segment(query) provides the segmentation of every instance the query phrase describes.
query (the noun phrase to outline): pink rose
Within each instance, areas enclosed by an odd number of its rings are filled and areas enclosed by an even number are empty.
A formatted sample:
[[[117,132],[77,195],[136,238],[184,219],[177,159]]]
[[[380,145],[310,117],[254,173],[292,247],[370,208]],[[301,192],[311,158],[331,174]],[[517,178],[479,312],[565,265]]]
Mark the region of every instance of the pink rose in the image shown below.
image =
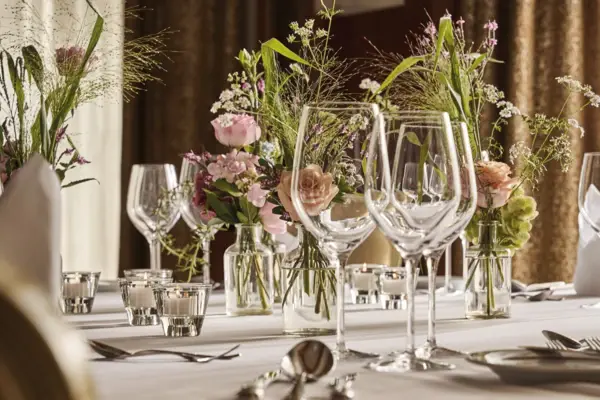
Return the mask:
[[[273,210],[276,206],[272,203],[266,202],[259,212],[259,216],[263,225],[264,230],[272,234],[283,234],[287,232],[287,226],[285,221],[281,219],[279,215],[273,213]]]
[[[251,185],[247,194],[247,199],[256,207],[260,208],[264,206],[266,201],[266,197],[269,192],[268,190],[262,190],[260,183],[255,183]]]
[[[207,168],[208,173],[213,177],[213,181],[220,179],[226,179],[229,183],[233,183],[239,175],[244,174],[242,173],[256,174],[256,167],[258,164],[258,157],[249,153],[239,152],[234,149],[229,153],[217,156],[216,161],[209,164]]]
[[[299,180],[299,194],[305,210],[309,216],[316,216],[321,212],[327,208],[340,189],[333,183],[333,176],[329,173],[324,173],[321,167],[317,165],[312,164],[300,171]],[[299,221],[300,219],[294,206],[291,197],[291,188],[292,172],[284,171],[281,176],[281,180],[277,188],[277,192],[281,202],[293,221]]]
[[[210,122],[214,127],[216,139],[222,144],[229,147],[239,148],[253,143],[261,138],[261,130],[260,128],[252,116],[241,114],[224,114]]]
[[[507,202],[514,186],[517,180],[510,177],[511,171],[509,166],[505,163],[493,161],[478,161],[475,165],[475,170],[477,178],[477,188],[478,190],[477,205],[482,208],[498,208],[504,206]]]

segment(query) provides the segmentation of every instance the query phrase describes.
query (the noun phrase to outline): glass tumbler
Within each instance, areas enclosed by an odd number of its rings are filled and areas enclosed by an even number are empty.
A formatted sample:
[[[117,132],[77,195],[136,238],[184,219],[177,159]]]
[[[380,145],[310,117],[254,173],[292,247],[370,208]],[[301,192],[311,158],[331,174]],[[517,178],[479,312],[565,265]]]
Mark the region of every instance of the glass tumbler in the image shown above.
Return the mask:
[[[101,272],[87,272],[78,271],[74,272],[62,272],[60,307],[64,314],[87,314],[91,312],[100,277]]]
[[[163,328],[164,335],[172,337],[181,337],[198,336],[200,335],[212,287],[210,284],[198,283],[166,283],[168,284],[154,286],[153,290],[156,302],[158,314]]]
[[[134,276],[127,277],[119,279],[119,286],[128,321],[131,326],[139,326],[158,325],[160,322],[158,316],[156,303],[153,292],[153,287],[160,284],[172,283],[172,277],[144,276],[140,277]]]

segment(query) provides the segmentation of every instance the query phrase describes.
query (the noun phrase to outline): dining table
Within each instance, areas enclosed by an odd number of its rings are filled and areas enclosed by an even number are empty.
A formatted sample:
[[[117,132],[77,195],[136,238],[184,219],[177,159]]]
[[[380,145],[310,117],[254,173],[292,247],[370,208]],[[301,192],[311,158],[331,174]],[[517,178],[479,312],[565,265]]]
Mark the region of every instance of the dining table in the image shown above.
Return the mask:
[[[206,400],[235,399],[239,388],[265,372],[279,369],[281,358],[302,338],[287,336],[282,333],[281,305],[276,306],[273,315],[233,317],[225,316],[225,295],[217,290],[212,293],[200,336],[180,338],[164,337],[161,326],[129,327],[119,292],[97,293],[93,310],[90,314],[64,316],[68,324],[80,331],[82,340],[93,339],[127,350],[152,349],[165,349],[208,354],[219,354],[238,344],[240,357],[200,364],[167,355],[140,357],[117,361],[107,361],[90,350],[89,357],[90,372],[97,392],[97,398],[103,400],[182,399]],[[458,399],[542,399],[583,399],[600,398],[600,385],[588,383],[545,383],[537,385],[517,385],[503,382],[488,368],[468,362],[462,356],[446,360],[457,367],[449,371],[429,371],[400,374],[375,372],[366,368],[367,361],[339,361],[332,372],[318,381],[306,385],[306,399],[331,399],[329,385],[336,379],[351,373],[358,374],[354,383],[355,399],[381,400],[396,399]],[[545,346],[542,330],[553,330],[577,338],[600,336],[600,309],[582,307],[600,299],[577,297],[570,285],[554,293],[566,298],[562,301],[532,302],[520,297],[513,300],[510,319],[466,320],[463,295],[437,296],[437,340],[440,345],[467,353],[496,349],[514,349],[523,346]],[[383,310],[378,304],[364,305],[350,305],[346,307],[346,340],[350,348],[385,355],[405,348],[406,310]],[[416,295],[416,345],[425,342],[427,330],[427,295]],[[292,387],[290,381],[282,379],[268,387],[265,399],[282,399]],[[317,337],[333,349],[335,343],[335,335]]]

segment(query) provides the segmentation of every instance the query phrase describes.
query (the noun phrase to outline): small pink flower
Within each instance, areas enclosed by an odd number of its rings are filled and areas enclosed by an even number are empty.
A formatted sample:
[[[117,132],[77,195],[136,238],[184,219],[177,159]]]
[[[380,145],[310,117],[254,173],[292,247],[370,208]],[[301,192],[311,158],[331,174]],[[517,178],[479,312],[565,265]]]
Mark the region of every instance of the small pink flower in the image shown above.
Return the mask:
[[[505,163],[493,161],[478,161],[475,166],[478,194],[477,201],[477,205],[482,208],[498,208],[504,206],[507,202],[516,183],[517,179],[510,177],[511,171],[509,166]]]
[[[249,90],[251,87],[250,83],[246,82],[245,82],[241,85],[241,89],[245,90]]]
[[[211,210],[207,210],[206,207],[199,212],[198,216],[199,216],[202,223],[207,224],[212,220],[216,218],[217,216],[215,212]]]
[[[276,206],[272,203],[268,202],[259,210],[259,216],[262,222],[264,230],[272,234],[283,234],[287,232],[287,226],[285,221],[281,219],[279,215],[273,213],[273,210]]]
[[[247,194],[247,199],[256,207],[260,208],[264,206],[266,201],[267,196],[269,192],[268,190],[262,190],[260,183],[255,183],[251,185]]]
[[[497,45],[498,43],[497,39],[493,38],[488,38],[488,39],[487,43],[489,47],[492,47]]]
[[[217,156],[216,161],[209,164],[207,168],[208,173],[212,176],[214,182],[219,179],[226,179],[229,183],[233,183],[237,176],[247,171],[255,174],[258,163],[258,157],[249,153],[239,152],[234,149],[229,153]]]
[[[265,83],[263,79],[260,79],[257,83],[257,89],[260,91],[258,92],[264,93],[265,89]]]
[[[58,71],[61,76],[68,76],[77,73],[81,67],[85,57],[85,48],[78,46],[73,46],[69,47],[62,47],[55,50],[55,60]],[[84,73],[88,73],[97,59],[95,56],[91,56],[88,60]]]
[[[437,30],[432,21],[428,22],[424,30],[425,33],[431,36],[434,36],[437,32]]]
[[[465,20],[461,17],[460,16],[459,20],[456,21],[456,25],[462,26],[463,24],[464,26]]]
[[[485,24],[484,25],[484,29],[488,29],[491,32],[495,32],[499,27],[499,26],[495,20],[491,21],[489,21]]]
[[[222,144],[229,147],[239,148],[251,144],[260,139],[262,131],[252,116],[241,114],[226,114],[214,119],[211,123],[215,130],[215,135],[218,141]]]

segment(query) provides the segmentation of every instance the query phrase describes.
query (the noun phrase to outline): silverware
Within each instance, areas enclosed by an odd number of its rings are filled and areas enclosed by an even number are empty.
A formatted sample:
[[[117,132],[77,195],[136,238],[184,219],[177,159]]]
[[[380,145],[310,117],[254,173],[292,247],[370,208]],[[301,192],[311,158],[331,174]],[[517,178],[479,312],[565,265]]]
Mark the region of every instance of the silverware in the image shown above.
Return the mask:
[[[587,344],[591,350],[598,352],[600,352],[600,338],[596,337],[587,337],[589,338],[585,338],[581,341]]]
[[[595,351],[587,350],[572,350],[564,349],[561,344],[548,342],[548,347],[528,346],[521,346],[521,348],[531,351],[540,355],[541,356],[546,356],[550,355],[558,357],[579,358],[589,359],[600,360],[600,353]]]
[[[270,371],[263,374],[258,377],[252,382],[243,386],[237,394],[237,399],[256,400],[260,400],[264,398],[267,387],[272,383],[278,379],[282,372],[281,370],[277,370],[273,371]]]
[[[546,301],[562,301],[565,297],[553,297],[553,289],[546,289],[534,295],[526,292],[515,293],[511,296],[514,298],[521,297],[525,297],[529,301],[535,302]]]
[[[358,375],[356,373],[346,374],[343,378],[336,378],[332,384],[329,385],[332,391],[330,398],[332,400],[349,400],[354,398],[355,394],[354,390],[352,389],[352,385]]]
[[[589,349],[589,345],[586,344],[567,336],[560,334],[560,333],[547,330],[543,330],[542,333],[550,342],[553,342],[564,346],[564,349],[575,350],[582,350]]]
[[[284,399],[287,400],[303,400],[304,386],[305,382],[316,381],[330,372],[335,366],[335,360],[333,354],[326,344],[316,340],[306,340],[299,343],[290,350],[282,360],[281,365],[282,371],[289,377],[295,380],[295,384],[293,388]]]
[[[129,352],[94,340],[89,341],[90,346],[95,352],[109,360],[123,360],[129,358],[143,356],[166,354],[178,356],[188,361],[200,363],[206,363],[217,359],[228,360],[233,358],[240,357],[239,353],[230,355],[228,354],[237,349],[240,345],[235,346],[223,353],[215,356],[202,354],[190,353],[178,351],[154,349],[141,350],[133,352]]]

